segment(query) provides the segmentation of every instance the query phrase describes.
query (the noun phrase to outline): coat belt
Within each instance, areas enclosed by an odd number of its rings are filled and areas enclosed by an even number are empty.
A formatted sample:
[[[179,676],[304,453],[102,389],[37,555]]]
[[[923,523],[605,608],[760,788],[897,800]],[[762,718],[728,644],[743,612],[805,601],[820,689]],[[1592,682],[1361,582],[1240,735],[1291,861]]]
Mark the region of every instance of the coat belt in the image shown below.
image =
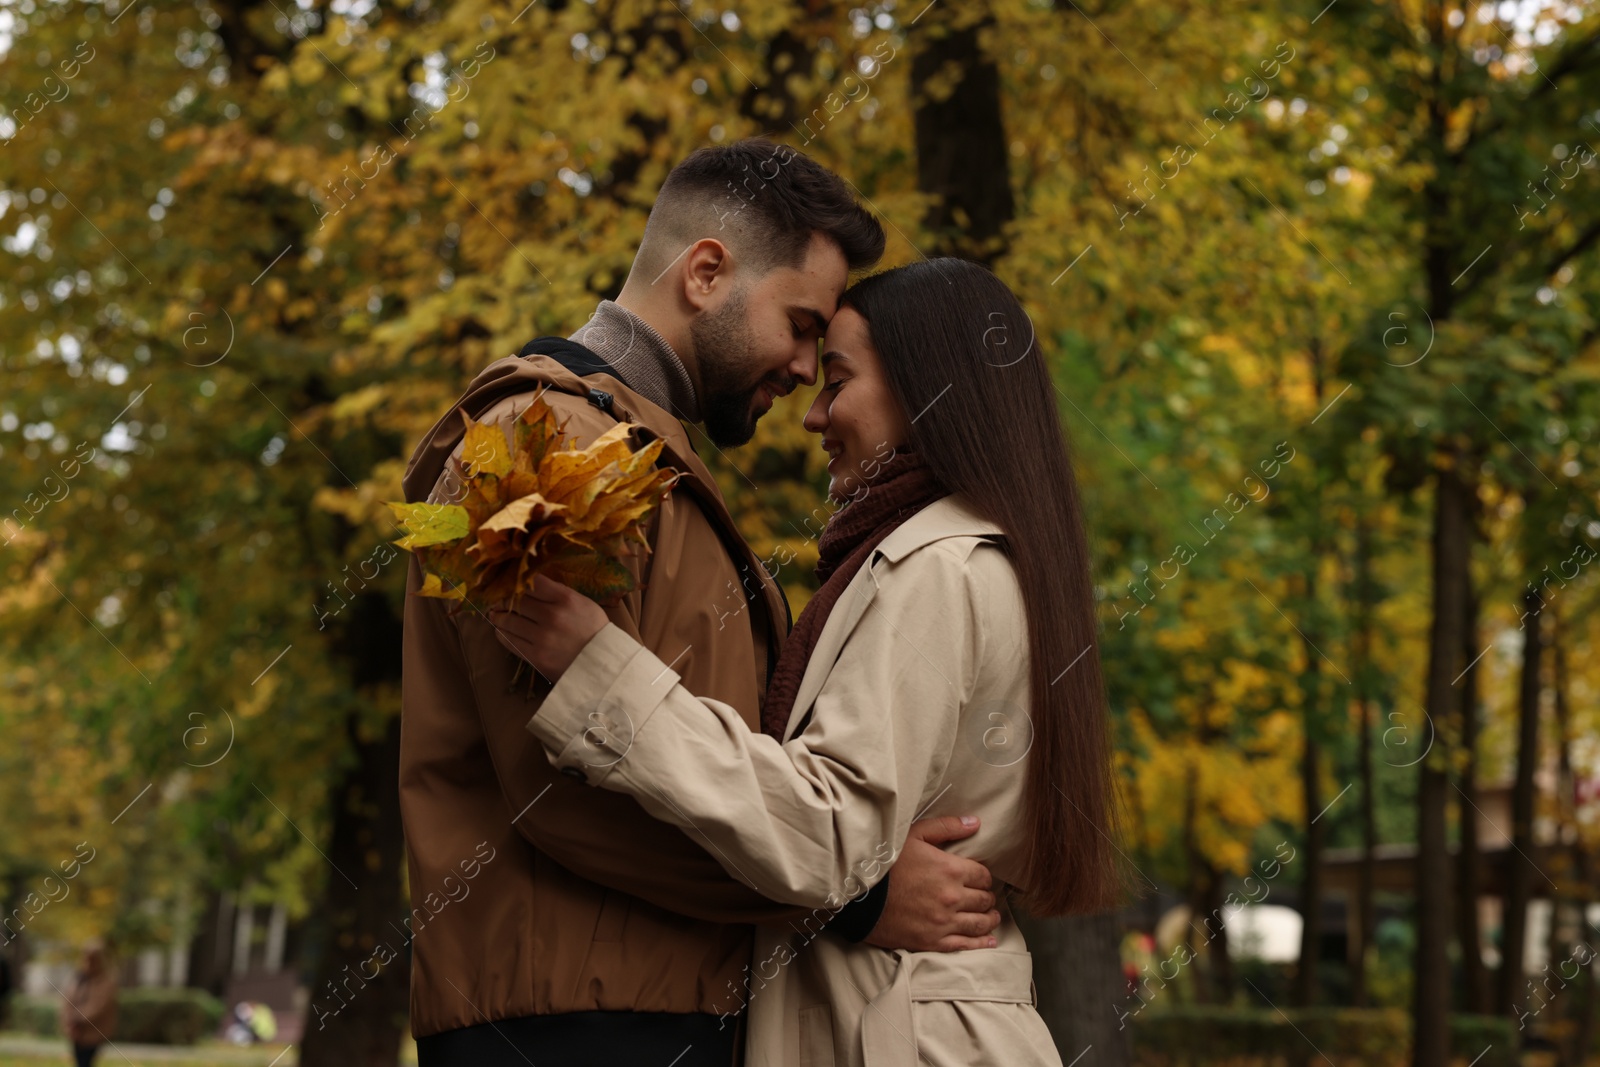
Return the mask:
[[[984,1001],[1035,1004],[1031,952],[977,949],[949,953],[929,952],[895,952],[898,966],[891,982],[868,1002],[862,1018],[863,1063],[868,1067],[917,1067],[919,1056],[911,1005],[917,1001]]]

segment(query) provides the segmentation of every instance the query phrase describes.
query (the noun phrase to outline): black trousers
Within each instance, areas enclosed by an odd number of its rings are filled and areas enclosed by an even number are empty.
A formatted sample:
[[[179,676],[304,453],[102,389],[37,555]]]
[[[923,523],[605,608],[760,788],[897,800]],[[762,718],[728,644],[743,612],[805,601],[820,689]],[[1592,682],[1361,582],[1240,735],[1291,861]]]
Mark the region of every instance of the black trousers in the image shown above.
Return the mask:
[[[100,1047],[99,1043],[92,1045],[73,1045],[73,1051],[76,1067],[92,1067],[96,1055]]]
[[[503,1019],[417,1039],[418,1067],[730,1067],[738,1062],[743,1033],[743,1017],[728,1018],[706,1013],[665,1013],[590,1011]]]

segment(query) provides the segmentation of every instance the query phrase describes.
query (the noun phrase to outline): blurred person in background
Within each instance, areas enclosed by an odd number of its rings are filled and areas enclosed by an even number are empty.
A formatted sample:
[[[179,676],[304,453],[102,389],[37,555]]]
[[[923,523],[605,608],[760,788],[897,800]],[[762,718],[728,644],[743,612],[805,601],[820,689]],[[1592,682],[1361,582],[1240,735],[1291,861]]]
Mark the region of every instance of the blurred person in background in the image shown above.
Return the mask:
[[[77,1067],[90,1067],[101,1045],[109,1042],[116,1023],[117,985],[115,976],[108,964],[105,943],[94,939],[84,946],[78,969],[66,988],[60,1016],[62,1029],[71,1044]]]

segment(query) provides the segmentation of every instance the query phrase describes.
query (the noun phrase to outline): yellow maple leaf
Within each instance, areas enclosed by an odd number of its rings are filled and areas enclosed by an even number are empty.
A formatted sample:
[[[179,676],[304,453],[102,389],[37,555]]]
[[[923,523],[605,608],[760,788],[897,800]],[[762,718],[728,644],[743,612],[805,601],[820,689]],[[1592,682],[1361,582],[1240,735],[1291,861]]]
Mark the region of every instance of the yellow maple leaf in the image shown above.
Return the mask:
[[[479,473],[501,477],[511,472],[512,458],[503,432],[497,425],[478,423],[462,412],[462,416],[466,423],[466,428],[461,457],[463,472],[470,477]]]

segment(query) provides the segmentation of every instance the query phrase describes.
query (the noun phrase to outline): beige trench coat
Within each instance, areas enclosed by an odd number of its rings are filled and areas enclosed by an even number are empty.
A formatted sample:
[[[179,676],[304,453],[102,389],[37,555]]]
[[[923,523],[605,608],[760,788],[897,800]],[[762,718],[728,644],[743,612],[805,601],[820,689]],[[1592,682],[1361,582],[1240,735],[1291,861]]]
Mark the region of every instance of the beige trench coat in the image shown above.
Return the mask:
[[[558,767],[595,785],[632,794],[649,813],[690,833],[737,878],[772,899],[814,907],[813,916],[791,924],[758,926],[755,955],[742,987],[727,990],[723,1009],[730,1018],[749,1004],[748,1062],[756,1067],[807,1065],[898,1067],[989,1064],[1019,1067],[1062,1063],[1034,1005],[1030,955],[1002,897],[998,948],[946,954],[888,951],[840,939],[820,929],[842,903],[882,878],[916,817],[974,812],[983,819],[979,833],[949,848],[989,864],[998,882],[1015,883],[1020,865],[1020,817],[1029,734],[1026,625],[1020,587],[1008,558],[992,539],[1003,533],[948,496],[917,513],[883,541],[831,611],[801,685],[783,743],[751,731],[733,708],[689,694],[666,663],[609,624],[586,647],[527,725]]]

